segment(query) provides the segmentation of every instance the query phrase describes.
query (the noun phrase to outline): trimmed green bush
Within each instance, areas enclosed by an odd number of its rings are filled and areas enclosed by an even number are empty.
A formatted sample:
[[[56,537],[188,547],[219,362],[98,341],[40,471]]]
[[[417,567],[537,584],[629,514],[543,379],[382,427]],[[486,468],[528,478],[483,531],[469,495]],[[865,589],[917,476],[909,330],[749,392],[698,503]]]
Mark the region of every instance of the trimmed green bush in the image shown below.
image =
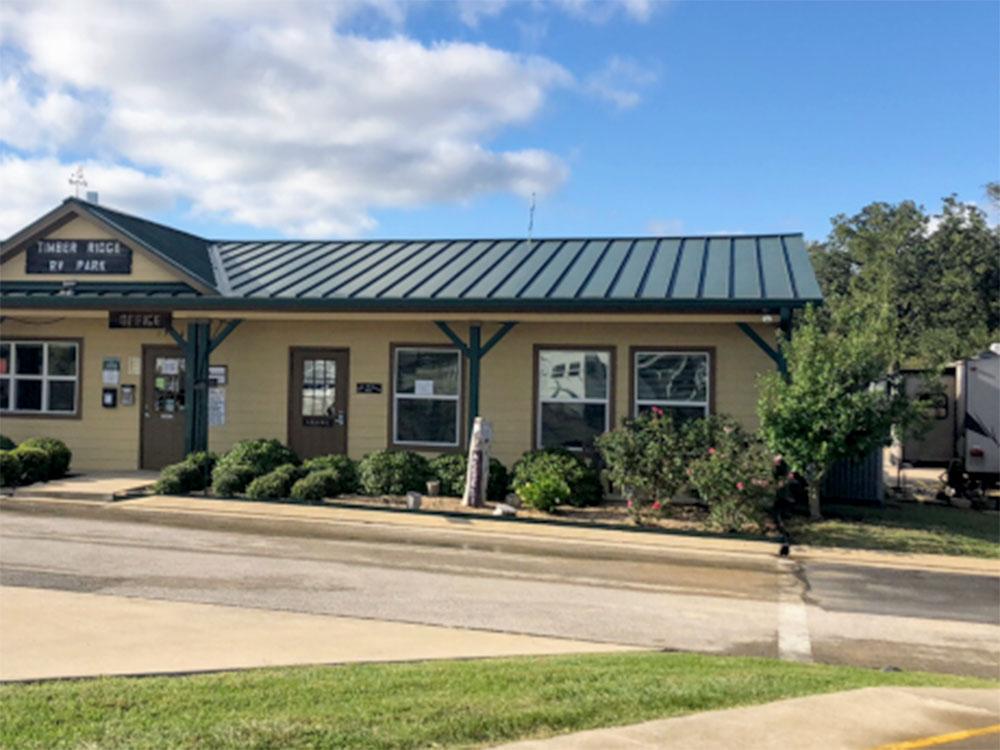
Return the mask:
[[[22,471],[21,465],[18,455],[12,450],[4,449],[0,451],[0,486],[13,487],[20,483]]]
[[[21,445],[12,452],[18,457],[21,468],[21,484],[31,484],[37,482],[43,482],[48,479],[50,470],[50,457],[48,452],[41,448]]]
[[[285,464],[299,465],[300,460],[291,450],[275,439],[251,439],[238,442],[217,461],[219,466],[229,466],[239,464],[250,466],[256,471],[256,476],[262,476]]]
[[[340,472],[335,469],[322,469],[310,473],[295,482],[288,493],[291,499],[307,502],[319,502],[328,497],[333,497],[341,493],[342,478]]]
[[[431,460],[430,465],[433,476],[441,482],[441,495],[452,497],[461,497],[464,492],[468,461],[467,454],[443,454]],[[499,502],[505,499],[508,491],[509,477],[506,467],[497,459],[491,457],[489,475],[487,485],[487,500]]]
[[[196,490],[204,489],[205,483],[205,476],[201,468],[196,463],[185,461],[166,466],[161,472],[159,480],[153,485],[153,492],[157,494],[183,495]]]
[[[41,449],[49,455],[49,466],[47,479],[53,479],[65,476],[68,470],[72,457],[72,453],[63,441],[54,438],[42,437],[36,437],[23,441],[19,447],[29,447]]]
[[[339,477],[337,489],[330,496],[341,494],[350,494],[358,492],[360,488],[357,463],[345,455],[339,454],[311,458],[305,461],[302,468],[309,474],[321,471],[335,471]]]
[[[430,460],[429,465],[434,478],[440,481],[440,492],[442,496],[451,497],[459,497],[463,494],[467,470],[468,459],[466,454],[459,453],[440,455]]]
[[[588,461],[567,450],[559,448],[552,448],[526,452],[512,467],[512,485],[515,492],[521,497],[519,487],[552,477],[563,480],[569,488],[570,494],[566,501],[576,507],[583,507],[597,505],[603,501],[603,491],[598,470]]]
[[[212,493],[219,497],[233,497],[240,493],[244,492],[247,487],[258,475],[254,467],[244,464],[230,464],[226,465],[219,463],[212,472]]]
[[[10,451],[17,447],[15,442],[9,438],[3,435],[0,435],[0,450]]]
[[[536,480],[517,485],[517,494],[524,504],[535,509],[549,513],[555,510],[557,506],[568,502],[571,497],[570,487],[562,477],[555,473],[540,474]]]
[[[246,490],[247,497],[252,500],[271,500],[288,498],[293,484],[303,476],[303,469],[293,464],[289,463],[280,466],[270,472],[251,481]]]
[[[378,451],[365,456],[359,464],[359,474],[362,488],[367,495],[400,495],[410,491],[426,492],[426,481],[432,478],[429,462],[424,456],[406,451]]]

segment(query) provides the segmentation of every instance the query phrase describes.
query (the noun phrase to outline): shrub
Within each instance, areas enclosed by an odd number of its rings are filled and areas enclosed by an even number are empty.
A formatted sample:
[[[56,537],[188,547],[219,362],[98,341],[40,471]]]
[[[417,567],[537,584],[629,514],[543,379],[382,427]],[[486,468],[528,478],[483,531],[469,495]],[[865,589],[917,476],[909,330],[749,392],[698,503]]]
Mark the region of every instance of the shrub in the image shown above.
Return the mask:
[[[589,462],[567,450],[559,448],[551,448],[526,452],[515,464],[512,469],[514,491],[520,496],[519,486],[530,483],[536,483],[540,478],[553,476],[562,479],[569,488],[570,494],[566,501],[577,508],[600,504],[603,499],[603,489],[597,469]]]
[[[517,485],[516,493],[525,505],[550,514],[559,505],[568,502],[571,497],[571,490],[565,479],[555,473],[542,473],[534,480]]]
[[[26,484],[47,481],[50,470],[50,460],[49,453],[41,448],[21,445],[13,451],[20,463],[21,471],[21,478],[20,483]]]
[[[197,464],[185,461],[167,466],[163,469],[158,480],[153,487],[153,492],[159,494],[182,495],[198,489],[203,489],[205,485],[205,477],[202,470]]]
[[[467,454],[442,454],[429,462],[433,476],[441,482],[441,492],[442,496],[461,497],[464,493],[468,462]],[[508,472],[506,468],[498,459],[491,457],[489,462],[490,466],[486,494],[488,500],[497,502],[502,501],[506,498],[509,480]]]
[[[15,486],[20,482],[22,471],[21,464],[18,455],[12,450],[4,449],[0,451],[0,486],[7,486],[11,487]]]
[[[760,439],[741,430],[723,428],[716,445],[710,447],[699,457],[691,461],[688,471],[690,483],[709,510],[709,524],[724,531],[733,532],[748,529],[759,530],[763,528],[767,509],[774,503],[777,486],[772,455]]]
[[[624,421],[621,426],[599,437],[595,443],[605,463],[605,474],[627,499],[630,514],[636,523],[643,523],[648,509],[659,510],[663,504],[669,502],[685,483],[686,445],[684,434],[671,417],[655,407],[651,412]]]
[[[217,454],[207,451],[200,451],[188,454],[184,459],[183,463],[193,466],[200,472],[201,478],[199,486],[192,488],[198,490],[203,490],[211,484],[211,479],[212,473],[218,461]]]
[[[0,435],[0,450],[10,451],[17,447],[15,442],[9,438],[3,435]]]
[[[337,487],[329,496],[356,493],[359,489],[358,469],[357,462],[342,454],[336,454],[312,458],[303,463],[303,468],[309,474],[321,471],[335,471],[339,477]]]
[[[303,476],[303,469],[293,464],[289,463],[280,466],[265,475],[255,478],[246,488],[246,496],[252,500],[271,500],[288,498],[293,484]]]
[[[221,497],[232,497],[243,492],[247,487],[258,475],[254,467],[244,464],[230,464],[226,465],[219,462],[212,473],[212,494]]]
[[[332,497],[341,494],[342,478],[340,472],[335,469],[321,469],[310,473],[295,482],[288,493],[291,499],[308,502],[319,502],[328,497]]]
[[[468,463],[467,455],[459,453],[443,454],[431,459],[429,464],[433,477],[440,481],[440,495],[450,497],[459,497],[463,495]]]
[[[275,439],[251,439],[238,442],[218,460],[218,464],[226,466],[241,464],[252,467],[258,477],[266,474],[283,465],[288,464],[298,465],[300,462],[297,456],[291,450]]]
[[[47,479],[53,479],[65,476],[71,461],[72,453],[63,441],[53,438],[40,437],[28,439],[22,442],[20,447],[29,447],[41,449],[49,455],[49,466]]]
[[[421,455],[406,451],[378,451],[365,456],[359,464],[359,475],[362,488],[367,495],[399,495],[411,491],[424,492],[427,481],[433,477],[428,460]]]

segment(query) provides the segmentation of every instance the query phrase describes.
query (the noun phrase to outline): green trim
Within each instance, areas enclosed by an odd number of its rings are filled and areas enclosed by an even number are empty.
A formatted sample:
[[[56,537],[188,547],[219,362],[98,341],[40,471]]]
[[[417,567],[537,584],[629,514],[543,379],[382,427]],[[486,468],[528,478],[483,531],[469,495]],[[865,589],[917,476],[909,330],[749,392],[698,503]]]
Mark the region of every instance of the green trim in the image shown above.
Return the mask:
[[[743,300],[727,299],[699,300],[586,298],[573,300],[471,299],[464,298],[428,300],[400,299],[395,300],[344,298],[327,299],[205,297],[187,299],[171,298],[141,299],[145,308],[156,309],[163,308],[178,311],[241,311],[390,312],[532,312],[680,313],[687,312],[733,312],[759,314],[774,314],[785,308],[801,308],[808,304],[816,304],[818,300]],[[51,309],[56,308],[108,310],[133,308],[139,297],[119,299],[77,296],[28,297],[8,296],[5,292],[6,284],[0,284],[0,299],[7,308],[34,309]]]
[[[210,340],[208,351],[209,353],[214,352],[233,331],[242,323],[242,319],[235,319],[227,322],[226,324],[215,337]]]
[[[742,332],[749,338],[766,354],[773,360],[782,376],[787,378],[787,365],[783,355],[780,351],[775,349],[767,342],[748,324],[740,321],[737,325]]]

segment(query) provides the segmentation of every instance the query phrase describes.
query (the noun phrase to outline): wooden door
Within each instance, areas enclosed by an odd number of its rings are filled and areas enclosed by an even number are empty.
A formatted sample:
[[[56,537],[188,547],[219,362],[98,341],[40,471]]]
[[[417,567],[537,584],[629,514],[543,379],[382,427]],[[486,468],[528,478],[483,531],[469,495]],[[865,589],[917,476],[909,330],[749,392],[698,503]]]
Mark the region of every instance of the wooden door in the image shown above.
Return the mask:
[[[186,404],[185,393],[185,360],[179,347],[147,346],[143,348],[141,436],[141,469],[158,469],[183,459]]]
[[[347,452],[347,400],[349,383],[348,370],[348,354],[347,350],[312,348],[292,348],[290,355],[289,405],[288,439],[290,448],[301,458]]]

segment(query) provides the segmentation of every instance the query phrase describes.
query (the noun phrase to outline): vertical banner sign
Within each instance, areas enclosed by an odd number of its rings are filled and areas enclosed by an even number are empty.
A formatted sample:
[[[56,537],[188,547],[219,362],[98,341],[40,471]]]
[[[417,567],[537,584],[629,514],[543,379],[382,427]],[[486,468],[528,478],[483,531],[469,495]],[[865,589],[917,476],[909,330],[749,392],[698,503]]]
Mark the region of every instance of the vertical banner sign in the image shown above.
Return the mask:
[[[41,240],[26,249],[26,274],[132,274],[132,250],[116,240],[85,240],[67,239],[65,240]]]

